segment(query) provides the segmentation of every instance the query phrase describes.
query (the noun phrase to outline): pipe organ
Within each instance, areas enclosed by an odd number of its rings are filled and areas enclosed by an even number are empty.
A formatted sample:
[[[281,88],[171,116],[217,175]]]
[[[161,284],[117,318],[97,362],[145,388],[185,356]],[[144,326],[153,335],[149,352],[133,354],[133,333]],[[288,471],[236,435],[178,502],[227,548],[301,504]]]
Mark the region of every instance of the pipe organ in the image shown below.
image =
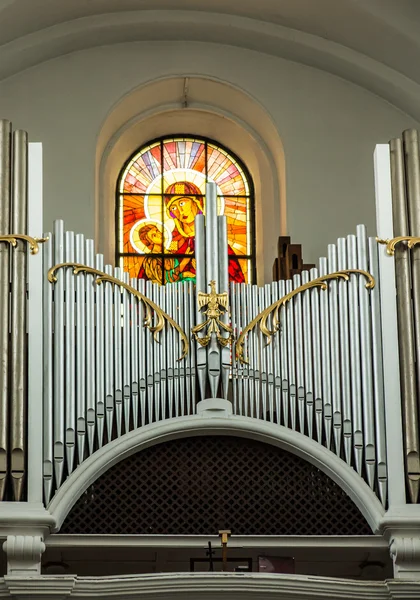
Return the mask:
[[[27,216],[27,178],[28,174],[27,155],[27,133],[19,130],[12,132],[11,123],[5,120],[0,120],[0,242],[0,313],[0,499],[6,498],[20,501],[24,498],[26,463],[27,378],[26,354],[27,350],[26,298],[27,286],[26,272]],[[32,253],[38,246],[32,246]]]
[[[231,284],[232,323],[236,336],[249,359],[245,365],[237,351],[233,356],[232,373],[232,391],[234,410],[237,414],[270,420],[307,435],[333,451],[363,476],[385,504],[387,483],[382,363],[381,359],[382,341],[377,326],[380,320],[377,287],[379,281],[377,244],[375,238],[367,238],[365,226],[359,226],[356,235],[350,235],[328,246],[328,258],[320,258],[319,267],[288,280],[268,284],[262,288],[240,284]],[[260,325],[247,332],[249,321]],[[262,327],[264,317],[268,326]],[[273,326],[275,318],[279,324]]]
[[[331,244],[317,266],[285,280],[259,285],[228,283],[227,218],[217,215],[216,188],[208,183],[205,215],[198,215],[195,222],[196,280],[161,285],[129,277],[118,267],[104,264],[104,256],[95,253],[95,242],[66,229],[63,221],[56,221],[52,231],[36,239],[27,205],[27,138],[25,132],[12,132],[10,122],[0,121],[0,489],[3,499],[23,500],[26,471],[39,462],[40,483],[33,474],[31,485],[40,485],[46,506],[69,475],[100,448],[136,429],[155,423],[197,414],[197,403],[217,400],[230,404],[233,418],[261,420],[308,437],[338,457],[364,479],[385,508],[389,504],[392,485],[390,470],[390,441],[396,435],[404,435],[409,500],[417,502],[419,474],[419,438],[416,373],[407,366],[418,351],[416,314],[418,309],[416,245],[419,241],[415,213],[418,207],[418,156],[410,163],[409,149],[417,142],[413,133],[405,133],[406,162],[404,168],[401,142],[391,143],[394,204],[394,240],[380,240],[368,235],[364,226]],[[403,432],[391,431],[384,354],[391,338],[387,339],[384,261],[392,261],[379,241],[386,243],[389,255],[395,251],[398,301],[399,350],[402,387]],[[42,367],[37,373],[40,395],[27,385],[27,372],[35,358]],[[27,407],[40,416],[39,425],[28,428]],[[36,353],[27,343],[37,330],[40,338]],[[31,305],[31,288],[39,291],[40,302]],[[32,452],[32,444],[40,444],[40,453]],[[411,273],[414,295],[409,294]],[[416,335],[411,337],[413,315]],[[405,188],[409,191],[406,209]]]
[[[44,491],[47,502],[74,468],[104,444],[135,428],[166,419],[194,414],[197,401],[217,397],[231,400],[234,414],[272,422],[309,436],[347,462],[364,478],[385,505],[387,497],[387,469],[383,397],[382,346],[378,294],[378,246],[375,239],[367,237],[365,226],[328,247],[328,257],[320,259],[319,268],[267,286],[231,283],[227,288],[227,240],[219,242],[224,220],[208,210],[205,223],[197,222],[197,290],[191,282],[160,285],[142,280],[128,280],[118,267],[104,266],[102,256],[93,254],[93,241],[64,230],[63,221],[56,222],[54,232],[45,234],[48,241],[43,247],[45,360],[44,379]],[[210,303],[214,295],[218,316],[213,321],[199,310],[202,297]],[[212,276],[214,281],[213,296],[206,283]],[[222,296],[229,311],[219,311]],[[219,329],[205,336],[214,322]],[[217,234],[207,239],[209,229]]]

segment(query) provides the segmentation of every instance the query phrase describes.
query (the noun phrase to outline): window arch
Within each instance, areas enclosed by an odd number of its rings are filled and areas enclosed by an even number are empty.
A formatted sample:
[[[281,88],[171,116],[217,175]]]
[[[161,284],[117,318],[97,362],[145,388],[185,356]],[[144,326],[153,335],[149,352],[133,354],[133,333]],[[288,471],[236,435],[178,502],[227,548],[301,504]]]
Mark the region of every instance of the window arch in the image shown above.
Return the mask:
[[[161,284],[195,279],[194,240],[194,216],[205,211],[205,190],[207,181],[217,183],[218,213],[227,216],[229,251],[229,276],[231,280],[241,282],[255,282],[255,253],[254,190],[252,180],[247,169],[233,153],[214,141],[205,138],[181,135],[156,139],[137,150],[127,162],[120,174],[117,186],[116,216],[117,264],[132,277],[140,277]]]

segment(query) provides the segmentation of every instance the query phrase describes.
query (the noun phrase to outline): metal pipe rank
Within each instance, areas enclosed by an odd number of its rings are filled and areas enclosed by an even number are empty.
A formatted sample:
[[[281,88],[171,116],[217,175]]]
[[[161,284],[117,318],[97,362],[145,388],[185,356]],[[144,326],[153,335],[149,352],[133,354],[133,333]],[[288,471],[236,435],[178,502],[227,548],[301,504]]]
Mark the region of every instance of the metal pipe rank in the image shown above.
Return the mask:
[[[12,255],[11,319],[11,328],[12,332],[10,366],[11,376],[10,383],[11,387],[10,400],[11,411],[10,430],[10,468],[13,487],[14,499],[18,501],[22,499],[26,470],[26,453],[27,386],[26,382],[27,362],[26,331],[26,244],[20,239]],[[26,132],[16,130],[13,134],[12,197],[12,213],[11,218],[12,230],[26,234],[27,218],[28,141]]]
[[[223,292],[228,292],[229,285],[228,276],[228,247],[227,220],[225,216],[217,216],[218,248],[218,261],[219,289]],[[221,371],[222,393],[226,400],[228,396],[229,378],[231,364],[230,357],[230,347],[227,345],[221,347]],[[226,309],[220,318],[221,322],[229,327],[229,313]],[[230,336],[229,330],[226,328],[221,331],[222,337],[229,340]]]
[[[52,234],[48,233],[49,242],[45,245],[43,253],[43,271],[44,275],[43,292],[43,351],[44,365],[43,388],[43,466],[44,498],[47,505],[50,501],[53,489],[53,414],[54,410],[53,405],[53,292],[47,278],[48,271],[53,261],[53,245]]]
[[[342,280],[338,282],[339,315],[340,347],[341,382],[342,386],[343,431],[343,440],[345,460],[350,466],[352,461],[352,423],[351,400],[350,375],[350,354],[349,321],[348,286],[346,281]],[[348,267],[347,247],[345,238],[339,238],[337,246],[338,252],[338,269],[342,270]]]
[[[75,328],[75,284],[73,275],[70,269],[66,269],[65,278],[65,375],[66,379],[65,392],[65,447],[67,468],[69,473],[73,472],[74,466],[76,435],[76,385],[75,356],[76,343]],[[74,262],[74,247],[75,239],[74,232],[66,231],[65,238],[65,254],[67,262]]]
[[[408,130],[403,132],[403,144],[405,159],[405,174],[407,195],[409,234],[416,237],[420,237],[420,162],[418,134],[416,130]],[[418,410],[416,415],[414,411],[414,401],[405,397],[406,408],[410,411],[409,418],[405,419],[407,436],[410,440],[411,452],[407,452],[406,458],[407,462],[407,473],[411,502],[418,502],[420,487],[419,447],[418,434],[419,427]],[[413,354],[410,359],[416,366],[417,390],[420,389],[420,252],[420,246],[413,245],[411,255],[411,291],[414,328],[415,349],[418,360]],[[401,203],[403,199],[399,198],[399,209],[394,209],[394,215],[398,217],[397,226],[404,227]],[[406,274],[404,270],[397,279],[402,285]],[[402,307],[404,300],[399,297],[398,304]],[[404,231],[400,230],[397,235],[405,235]],[[393,200],[396,199],[393,192]],[[402,334],[407,336],[408,332]]]
[[[8,474],[9,448],[8,424],[9,420],[9,336],[10,329],[9,316],[9,286],[10,282],[9,261],[10,244],[0,242],[0,502],[5,497]],[[11,122],[4,120],[0,120],[0,236],[4,236],[10,233],[11,176]]]
[[[75,322],[76,330],[76,405],[76,432],[78,465],[84,460],[86,434],[86,378],[92,379],[95,374],[86,370],[86,278],[81,277],[76,279],[76,318]],[[83,235],[77,234],[75,237],[75,256],[76,262],[84,264],[85,260],[85,240]]]
[[[205,220],[204,214],[195,216],[195,245],[196,267],[196,293],[206,293],[206,263]],[[206,371],[207,365],[207,349],[198,343],[196,352],[197,374],[201,398],[203,401],[206,397],[206,391],[207,375]],[[196,308],[195,317],[197,326],[205,322],[204,316],[196,302]],[[200,331],[197,332],[198,337],[202,337],[204,333]]]
[[[207,184],[206,189],[206,276],[207,282],[214,282],[214,292],[219,293],[218,251],[217,211],[217,192],[215,184]],[[208,378],[209,378],[211,395],[213,397],[217,396],[221,372],[220,361],[220,351],[215,336],[211,335],[210,343],[207,348]]]

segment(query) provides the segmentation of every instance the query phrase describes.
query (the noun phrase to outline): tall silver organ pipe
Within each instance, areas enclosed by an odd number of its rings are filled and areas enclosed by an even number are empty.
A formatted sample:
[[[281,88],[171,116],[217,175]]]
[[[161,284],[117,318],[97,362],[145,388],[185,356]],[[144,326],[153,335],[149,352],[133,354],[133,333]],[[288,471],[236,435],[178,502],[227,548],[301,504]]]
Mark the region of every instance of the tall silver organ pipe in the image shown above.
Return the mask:
[[[105,386],[105,322],[104,311],[105,307],[104,296],[104,291],[105,285],[94,285],[94,296],[91,301],[95,302],[95,365],[96,411],[96,421],[97,439],[98,447],[101,448],[104,442],[106,397]],[[94,260],[94,265],[97,270],[104,272],[104,258],[102,254],[97,254]]]
[[[331,381],[331,364],[330,359],[331,355],[330,326],[329,293],[320,294],[320,309],[321,331],[321,361],[322,367],[321,371],[322,377],[323,401],[325,436],[325,445],[330,450],[332,441],[333,417],[332,392]],[[327,259],[323,256],[319,262],[319,276],[326,275],[328,272]]]
[[[96,388],[95,383],[96,379],[95,360],[95,311],[94,294],[95,292],[92,274],[86,274],[86,336],[85,340],[86,352],[86,373],[91,374],[86,379],[86,385],[85,389],[86,397],[86,420],[88,452],[90,456],[94,452],[96,418]],[[95,267],[94,248],[94,241],[89,239],[85,241],[86,265],[93,268]]]
[[[54,356],[53,360],[54,374],[53,378],[54,384],[54,400],[53,405],[54,409],[53,418],[54,452],[54,467],[55,481],[57,488],[61,485],[64,476],[65,412],[65,394],[64,361],[65,354],[64,341],[64,277],[60,277],[54,286]],[[56,221],[54,224],[54,264],[60,264],[64,262],[64,225],[63,221]]]
[[[113,340],[114,346],[114,389],[115,409],[116,434],[119,438],[122,433],[123,388],[122,377],[122,355],[123,351],[122,342],[122,294],[123,292],[119,286],[115,285],[113,287],[114,313],[113,328],[114,336]],[[122,273],[120,268],[116,267],[113,274],[118,279],[122,279]]]
[[[379,273],[378,244],[374,238],[368,238],[369,254],[369,268],[372,275],[377,283],[370,293],[370,299],[372,342],[373,376],[374,388],[374,403],[375,425],[376,444],[377,452],[376,460],[377,466],[377,476],[379,497],[384,505],[386,505],[387,499],[387,456],[385,422],[384,387],[384,378],[382,366],[382,355],[383,349],[381,333],[381,325],[380,321],[381,317],[379,291],[380,282]]]
[[[26,264],[27,250],[25,242],[18,240],[12,256],[11,321],[11,329],[12,333],[10,370],[11,394],[10,467],[13,486],[14,498],[18,501],[22,498],[26,467],[26,451],[27,385],[26,320]],[[12,231],[25,234],[27,230],[28,140],[26,132],[16,130],[13,134],[13,166],[12,189]]]
[[[0,502],[5,496],[8,475],[9,445],[8,427],[9,417],[8,403],[9,399],[9,386],[8,382],[9,366],[9,337],[10,333],[9,312],[9,284],[10,280],[9,263],[9,254],[10,250],[9,243],[0,243]],[[10,234],[11,179],[11,140],[12,130],[11,123],[6,120],[0,120],[0,236]]]
[[[339,350],[339,314],[337,288],[338,282],[333,280],[328,288],[330,304],[330,311],[331,361],[332,399],[333,421],[333,433],[335,444],[335,451],[338,455],[340,452],[342,437],[342,394]],[[328,247],[328,271],[330,274],[337,271],[337,247],[331,243]]]
[[[206,273],[207,287],[213,280],[215,283],[215,288],[216,292],[220,292],[219,285],[219,268],[218,245],[217,214],[217,194],[216,185],[208,183],[206,187],[206,201],[205,205],[206,219]],[[211,396],[216,398],[220,380],[220,349],[213,334],[207,348],[208,376],[209,380]]]
[[[206,252],[205,229],[205,219],[204,215],[197,215],[195,218],[195,245],[196,267],[196,292],[206,292]],[[196,359],[197,363],[197,374],[201,398],[206,398],[206,385],[207,377],[206,372],[207,356],[207,352],[206,348],[197,345]],[[197,305],[196,312],[196,325],[200,324],[204,322],[204,317]],[[202,335],[199,331],[198,336],[201,337]]]
[[[67,267],[65,275],[65,375],[66,379],[65,392],[65,445],[67,469],[70,474],[73,470],[75,465],[76,427],[76,363],[75,365],[76,353],[75,318],[75,279],[71,269]],[[75,258],[75,236],[73,231],[67,231],[65,238],[65,258],[66,262],[74,262]]]
[[[312,329],[313,351],[314,396],[315,421],[316,425],[316,438],[319,443],[322,443],[323,427],[323,402],[321,362],[321,341],[320,318],[320,300],[319,296],[320,292],[318,288],[314,288],[310,291],[311,297],[311,315]],[[314,267],[310,272],[310,279],[313,280],[318,277],[318,270]]]
[[[44,320],[43,325],[44,329],[43,344],[44,367],[43,380],[43,474],[44,496],[47,504],[51,498],[53,488],[54,460],[53,456],[54,440],[53,417],[54,411],[53,398],[54,400],[53,373],[54,369],[53,358],[54,339],[53,332],[53,289],[47,278],[48,271],[53,262],[53,243],[52,232],[43,235],[48,241],[43,248],[43,272],[44,276],[43,287],[43,306]]]
[[[366,287],[365,283],[361,277],[358,281],[359,293],[360,327],[360,335],[362,351],[362,387],[363,399],[364,437],[364,460],[368,483],[373,489],[375,486],[376,462],[375,422],[373,396],[372,365],[372,339],[371,335],[370,292]],[[368,251],[366,230],[364,226],[357,226],[357,233],[358,268],[366,273],[369,269],[368,260]]]
[[[75,296],[76,308],[76,319],[75,323],[76,333],[76,371],[77,375],[76,382],[76,421],[77,455],[78,464],[82,463],[84,459],[87,428],[86,419],[86,316],[86,278],[82,277],[75,280],[76,284]],[[87,264],[85,253],[85,241],[83,235],[79,234],[75,236],[75,261],[80,264]]]
[[[313,362],[312,358],[314,354],[313,349],[313,344],[311,322],[311,292],[308,290],[303,293],[302,303],[303,313],[302,317],[303,323],[303,337],[304,359],[305,392],[304,403],[306,411],[306,426],[309,438],[313,438],[314,416],[314,402],[313,379]],[[308,271],[303,271],[301,277],[302,284],[308,283],[309,279],[309,275]]]
[[[304,372],[303,347],[302,299],[302,295],[298,294],[289,304],[292,305],[293,302],[295,330],[295,349],[296,371],[297,411],[298,409],[298,430],[304,433],[305,427],[305,395]],[[296,274],[293,278],[293,288],[297,288],[301,286],[301,276]]]
[[[349,316],[351,375],[353,436],[353,448],[356,470],[360,473],[362,469],[363,447],[363,426],[362,403],[361,359],[359,298],[358,283],[356,279],[352,278],[348,283]],[[349,235],[347,237],[348,265],[350,269],[357,269],[357,240],[355,235]]]
[[[419,438],[418,399],[416,403],[416,394],[409,396],[412,392],[413,385],[410,379],[414,376],[411,372],[414,356],[418,355],[415,362],[417,395],[420,387],[420,246],[415,246],[411,251],[411,293],[407,296],[407,268],[405,263],[407,259],[404,254],[404,250],[400,244],[396,249],[396,274],[398,311],[402,314],[400,318],[401,362],[408,359],[407,353],[412,351],[408,338],[414,330],[415,351],[408,363],[404,362],[402,378],[404,410],[405,414],[404,418],[406,435],[406,457],[409,493],[412,502],[417,502],[419,498],[420,483]],[[404,235],[404,233],[396,233],[397,229],[407,231],[406,211],[408,206],[409,235],[416,237],[420,236],[420,164],[418,131],[414,130],[408,130],[403,132],[403,146],[405,161],[405,188],[407,196],[406,202],[403,193],[403,187],[404,179],[399,158],[395,155],[400,152],[399,143],[394,143],[394,160],[391,160],[391,170],[393,189],[393,199],[394,235]],[[413,315],[413,324],[408,315],[408,301]],[[406,328],[411,325],[415,326],[408,332]]]
[[[352,450],[352,422],[351,399],[350,374],[350,354],[349,331],[349,321],[348,282],[344,280],[338,281],[338,299],[340,307],[339,316],[340,349],[341,383],[342,391],[343,429],[343,442],[345,459],[348,464],[351,464]],[[345,238],[338,238],[338,261],[337,266],[338,270],[344,270],[347,266],[348,262],[346,240]]]
[[[217,216],[217,234],[219,277],[219,293],[228,292],[229,288],[228,273],[228,245],[227,224],[227,220],[225,216]],[[223,396],[227,400],[228,394],[230,367],[230,346],[228,345],[221,349],[221,377]],[[229,324],[229,315],[226,311],[220,319],[227,325]],[[227,332],[222,332],[222,336],[226,338],[230,336]]]

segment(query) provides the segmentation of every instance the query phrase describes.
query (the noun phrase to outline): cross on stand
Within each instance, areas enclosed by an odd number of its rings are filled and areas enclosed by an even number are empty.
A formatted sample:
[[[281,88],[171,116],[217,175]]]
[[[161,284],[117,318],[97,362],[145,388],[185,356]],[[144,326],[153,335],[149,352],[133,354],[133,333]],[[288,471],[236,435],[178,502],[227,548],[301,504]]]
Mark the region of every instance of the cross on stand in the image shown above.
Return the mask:
[[[223,564],[222,569],[223,571],[227,571],[227,548],[228,540],[231,534],[231,530],[220,530],[219,533],[219,537],[221,538],[222,550],[222,562]]]

